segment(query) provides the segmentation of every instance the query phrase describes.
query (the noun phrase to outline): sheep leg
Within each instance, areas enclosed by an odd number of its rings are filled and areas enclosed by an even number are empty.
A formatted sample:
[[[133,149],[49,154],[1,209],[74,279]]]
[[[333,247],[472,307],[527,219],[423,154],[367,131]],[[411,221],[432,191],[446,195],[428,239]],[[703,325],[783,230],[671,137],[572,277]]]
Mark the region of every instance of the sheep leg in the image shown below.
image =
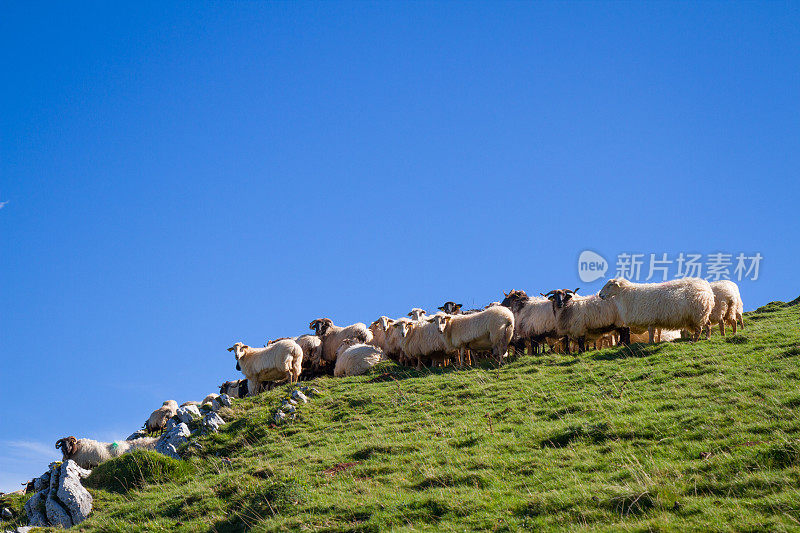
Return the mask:
[[[719,324],[720,332],[721,336],[725,337],[725,323],[723,319],[721,319],[718,324]]]
[[[420,356],[417,356],[417,362],[416,369],[417,371],[421,370],[422,366],[422,362]]]
[[[731,325],[733,332],[734,335],[736,335],[737,331],[737,322],[738,321],[734,320]]]
[[[618,344],[625,346],[630,345],[631,341],[630,336],[630,328],[626,327],[623,327],[618,329],[619,336],[619,340]]]

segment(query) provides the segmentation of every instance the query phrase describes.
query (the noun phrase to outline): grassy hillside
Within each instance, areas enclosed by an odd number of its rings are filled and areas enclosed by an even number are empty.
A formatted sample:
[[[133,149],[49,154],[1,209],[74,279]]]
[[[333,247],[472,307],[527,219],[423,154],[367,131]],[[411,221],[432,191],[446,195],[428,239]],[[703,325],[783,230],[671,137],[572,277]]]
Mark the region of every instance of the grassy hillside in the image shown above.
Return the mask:
[[[325,531],[570,529],[628,531],[657,530],[800,530],[800,305],[774,303],[747,315],[744,333],[694,344],[687,342],[608,349],[575,357],[562,355],[523,356],[502,367],[417,372],[387,363],[368,376],[343,379],[322,378],[313,383],[324,395],[301,407],[296,423],[272,429],[271,417],[288,387],[239,402],[225,416],[234,419],[221,433],[199,439],[186,468],[156,468],[158,482],[147,484],[147,473],[130,491],[98,477],[93,488],[96,512],[77,529],[85,531],[228,531],[321,530]],[[130,476],[130,461],[149,461],[146,455],[106,464]]]

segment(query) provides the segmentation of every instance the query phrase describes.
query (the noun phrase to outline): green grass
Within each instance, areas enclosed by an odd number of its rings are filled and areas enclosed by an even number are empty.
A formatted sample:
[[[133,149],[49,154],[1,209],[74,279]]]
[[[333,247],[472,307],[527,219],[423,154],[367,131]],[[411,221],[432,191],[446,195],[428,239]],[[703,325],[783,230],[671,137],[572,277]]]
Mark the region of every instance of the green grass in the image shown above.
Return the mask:
[[[195,470],[193,463],[171,458],[153,451],[141,450],[137,450],[125,454],[115,460],[108,461],[94,468],[84,484],[88,488],[102,489],[108,491],[122,493],[141,488],[149,484],[165,483],[169,482],[178,483],[190,476]]]
[[[96,511],[78,528],[84,531],[434,531],[438,530],[759,531],[800,531],[800,306],[772,303],[746,316],[746,328],[733,338],[715,335],[708,341],[612,348],[577,356],[562,355],[522,356],[501,368],[443,369],[419,372],[385,363],[366,376],[340,379],[322,378],[312,383],[325,394],[300,407],[297,422],[278,428],[271,427],[271,416],[288,387],[237,402],[224,416],[234,419],[218,434],[202,437],[187,462],[194,474],[121,491],[92,488]]]

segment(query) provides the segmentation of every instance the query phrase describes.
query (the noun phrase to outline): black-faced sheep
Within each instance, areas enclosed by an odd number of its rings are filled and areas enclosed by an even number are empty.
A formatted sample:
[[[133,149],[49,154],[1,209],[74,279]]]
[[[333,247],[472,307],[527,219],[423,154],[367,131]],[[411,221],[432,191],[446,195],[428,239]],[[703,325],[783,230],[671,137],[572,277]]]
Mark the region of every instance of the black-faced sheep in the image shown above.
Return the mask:
[[[157,437],[145,437],[128,441],[123,441],[108,443],[87,439],[76,439],[73,435],[58,440],[55,445],[56,449],[61,449],[63,460],[73,459],[81,468],[91,469],[105,461],[119,456],[129,451],[137,449],[155,449],[155,445],[158,439]]]
[[[556,319],[556,334],[560,337],[569,339],[577,343],[579,352],[585,351],[588,342],[594,343],[610,332],[616,331],[622,334],[623,325],[620,319],[616,306],[613,302],[601,299],[597,295],[581,296],[576,294],[577,290],[552,290],[545,296],[551,301],[552,309]]]
[[[312,321],[309,326],[322,341],[322,364],[333,362],[336,358],[336,353],[342,342],[348,339],[355,339],[363,343],[367,343],[372,339],[372,335],[364,323],[356,323],[345,327],[335,326],[330,318],[320,318]]]
[[[515,336],[514,343],[515,349],[521,350],[526,342],[530,343],[531,351],[536,353],[550,340],[557,344],[556,321],[551,302],[545,297],[530,297],[522,290],[511,290],[508,294],[504,293],[505,297],[501,305],[510,309],[515,316]]]
[[[249,391],[247,378],[235,381],[228,381],[220,385],[220,394],[226,394],[233,398],[243,398],[247,396]]]

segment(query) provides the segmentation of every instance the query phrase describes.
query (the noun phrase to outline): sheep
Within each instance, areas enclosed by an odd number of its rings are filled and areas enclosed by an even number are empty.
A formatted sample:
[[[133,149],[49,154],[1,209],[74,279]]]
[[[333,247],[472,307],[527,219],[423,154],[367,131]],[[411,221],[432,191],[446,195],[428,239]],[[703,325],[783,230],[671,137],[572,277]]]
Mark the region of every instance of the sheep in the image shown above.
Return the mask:
[[[442,307],[438,307],[439,310],[447,314],[456,315],[461,313],[462,304],[458,304],[457,303],[450,301],[444,303]]]
[[[693,340],[699,340],[702,329],[707,323],[714,305],[714,294],[709,283],[705,280],[697,278],[685,278],[662,283],[646,284],[634,283],[622,278],[608,280],[598,294],[601,299],[611,299],[616,305],[622,322],[633,330],[641,328],[650,330],[650,342],[654,342],[654,328],[677,329],[686,329],[693,332]]]
[[[298,343],[289,339],[274,342],[268,346],[260,348],[252,348],[240,342],[235,343],[228,351],[234,352],[237,363],[236,368],[244,373],[251,386],[250,395],[259,394],[261,387],[261,383],[267,381],[286,380],[293,384],[298,380],[302,369],[303,351]]]
[[[613,302],[601,299],[597,295],[581,296],[576,294],[578,289],[572,290],[555,290],[548,292],[546,296],[552,303],[552,307],[556,320],[556,334],[560,337],[565,337],[577,343],[579,353],[586,350],[586,341],[595,342],[606,334],[614,331],[621,332],[623,325],[620,319],[616,306]]]
[[[709,318],[710,324],[707,328],[705,337],[709,339],[711,327],[716,324],[719,324],[721,336],[725,336],[725,324],[732,326],[734,336],[737,331],[737,323],[744,327],[742,314],[743,310],[743,304],[739,290],[738,285],[730,280],[720,280],[710,283],[715,299],[714,307]]]
[[[301,347],[303,351],[303,372],[309,371],[311,374],[319,368],[322,358],[322,340],[316,335],[310,334],[306,334],[295,337],[284,337],[268,341],[265,346],[269,346],[274,343],[283,340],[292,340],[298,343]]]
[[[108,460],[120,456],[124,453],[138,449],[147,449],[154,450],[159,437],[144,437],[128,441],[121,441],[110,443],[101,442],[90,439],[76,439],[73,435],[58,440],[55,444],[56,449],[61,449],[63,461],[71,459],[81,467],[87,469],[91,469]]]
[[[385,333],[384,352],[385,356],[402,364],[406,364],[409,362],[402,349],[402,343],[405,335],[404,328],[409,324],[414,322],[405,316],[389,322]]]
[[[210,404],[214,402],[219,396],[219,394],[214,393],[210,393],[212,394],[207,395],[200,403],[201,406],[206,404]],[[237,370],[239,370],[238,367]]]
[[[412,320],[417,321],[421,319],[425,314],[426,316],[426,311],[422,309],[418,308],[413,308],[408,314],[407,316],[411,317]]]
[[[367,343],[377,347],[385,351],[386,347],[386,336],[388,328],[393,321],[385,316],[381,316],[370,324],[368,328],[373,338]]]
[[[153,412],[146,421],[144,425],[147,432],[150,433],[164,429],[168,420],[176,414],[178,407],[177,401],[172,400],[163,402],[162,406]]]
[[[355,376],[364,374],[383,359],[383,353],[381,349],[371,345],[361,343],[354,339],[346,339],[340,346],[337,352],[334,374],[335,377]]]
[[[448,351],[458,351],[458,363],[460,367],[463,363],[464,349],[485,350],[491,349],[499,365],[503,363],[503,359],[508,356],[508,346],[513,336],[515,322],[513,314],[507,307],[492,307],[492,308],[470,315],[433,315],[432,320],[436,322],[439,332],[444,338]]]
[[[220,386],[220,394],[226,394],[231,397],[236,398],[243,398],[248,395],[249,387],[247,379],[241,379],[236,381],[227,381]]]
[[[530,342],[532,352],[538,352],[541,345],[542,349],[549,338],[556,344],[556,321],[551,302],[545,297],[529,296],[522,290],[512,290],[508,293],[504,293],[505,298],[500,304],[511,310],[515,318],[515,347],[523,347],[525,342]]]
[[[403,322],[398,325],[399,331],[402,338],[401,346],[404,356],[408,362],[415,360],[417,369],[421,369],[424,360],[439,361],[444,365],[449,358],[447,354],[448,348],[445,340],[438,327],[437,317],[446,316],[440,312],[428,319],[420,321]]]
[[[322,358],[321,363],[324,364],[335,361],[337,351],[342,342],[350,338],[354,338],[363,343],[367,343],[372,339],[372,335],[364,323],[357,323],[344,327],[335,326],[330,318],[319,318],[312,321],[309,326],[322,341]]]

